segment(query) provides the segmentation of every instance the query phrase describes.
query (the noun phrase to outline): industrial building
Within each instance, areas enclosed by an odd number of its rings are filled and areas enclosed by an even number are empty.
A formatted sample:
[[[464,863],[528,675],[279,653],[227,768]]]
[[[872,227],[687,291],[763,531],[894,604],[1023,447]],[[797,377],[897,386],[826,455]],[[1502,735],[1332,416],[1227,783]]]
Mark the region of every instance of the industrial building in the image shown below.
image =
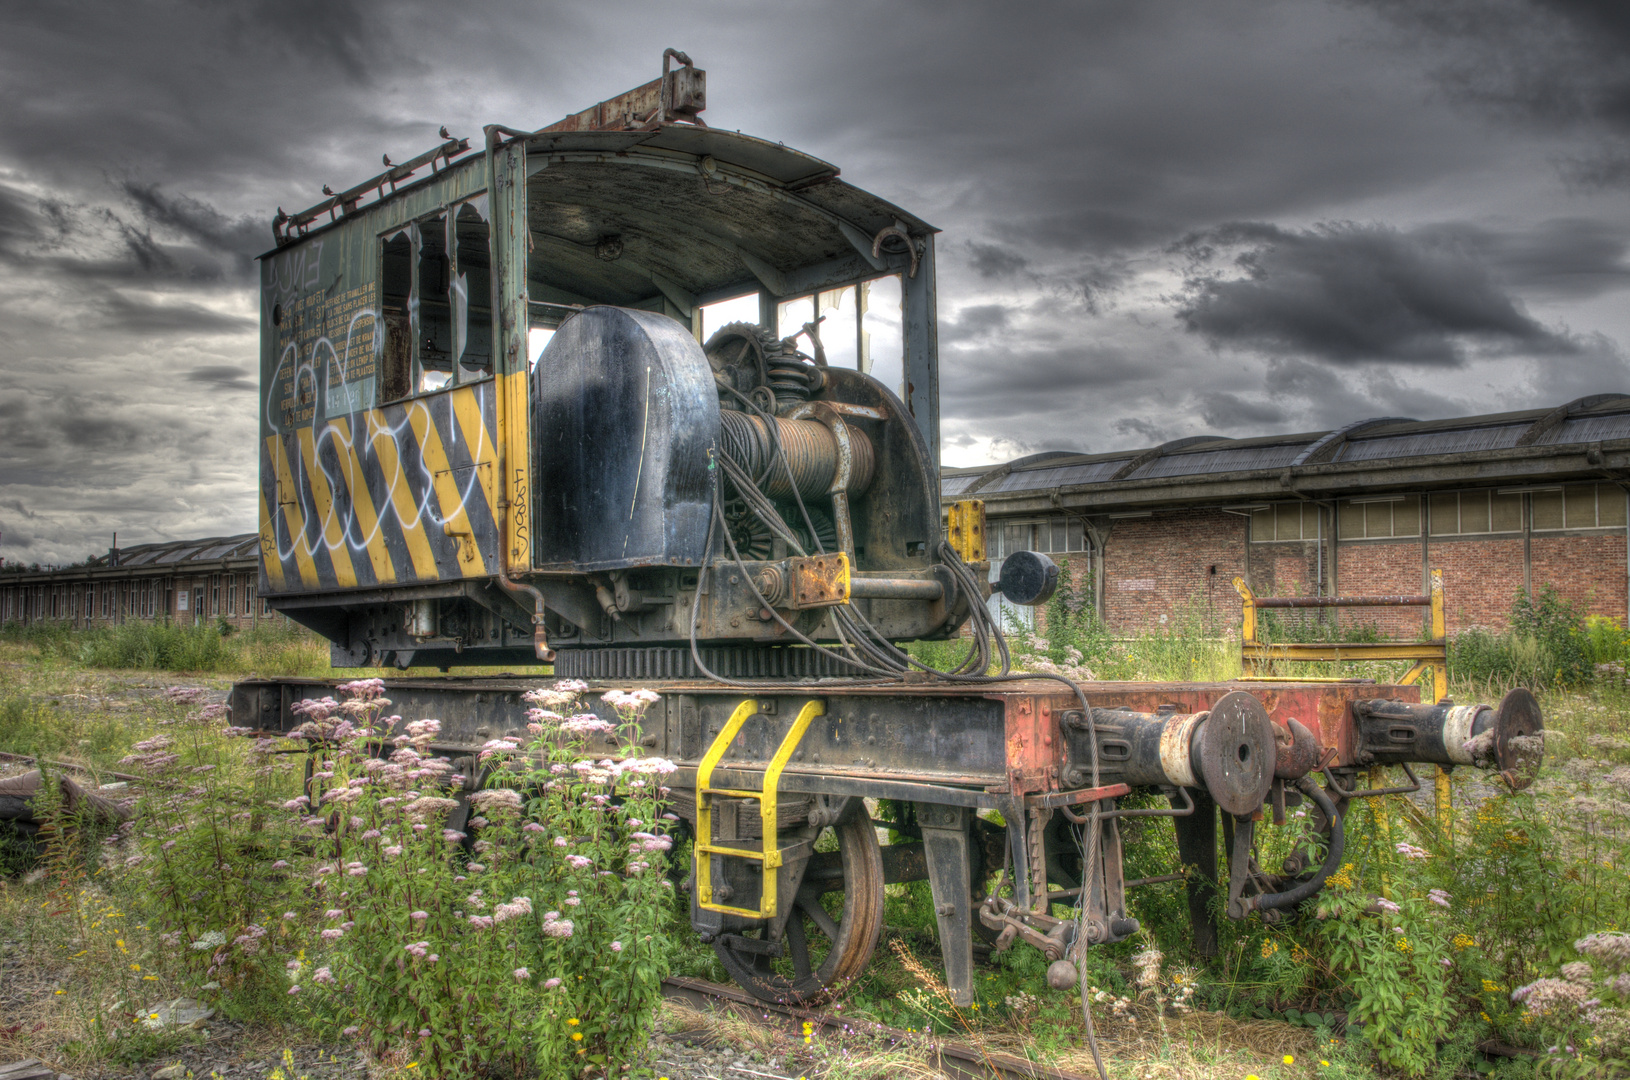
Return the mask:
[[[0,624],[54,621],[81,627],[114,625],[129,620],[191,622],[224,620],[244,629],[275,618],[279,625],[287,624],[283,616],[274,614],[258,594],[258,534],[249,534],[111,548],[107,555],[77,566],[21,570],[9,566],[0,568]]]
[[[1241,610],[1231,579],[1241,575],[1260,596],[1424,593],[1430,568],[1444,570],[1449,631],[1504,626],[1517,593],[1549,584],[1588,613],[1625,620],[1630,602],[1626,490],[1630,485],[1630,395],[1594,395],[1551,408],[1425,422],[1395,417],[1364,419],[1331,431],[1241,439],[1199,436],[1144,449],[1097,454],[1042,453],[993,467],[942,469],[942,501],[984,500],[994,576],[1006,554],[1025,548],[1053,553],[1092,584],[1093,600],[1112,631],[1129,632],[1162,622],[1189,604],[1203,604],[1222,626],[1236,624]],[[1413,634],[1419,629],[1420,609],[1371,609],[1343,617],[1376,623],[1384,632]]]

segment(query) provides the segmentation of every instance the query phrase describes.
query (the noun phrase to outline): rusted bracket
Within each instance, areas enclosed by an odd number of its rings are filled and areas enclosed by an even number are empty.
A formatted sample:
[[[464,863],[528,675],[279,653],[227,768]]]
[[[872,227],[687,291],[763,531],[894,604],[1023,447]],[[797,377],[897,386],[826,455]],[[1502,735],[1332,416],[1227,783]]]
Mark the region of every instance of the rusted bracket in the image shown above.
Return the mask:
[[[1054,792],[1025,796],[1026,807],[1052,809],[1125,796],[1131,792],[1130,787],[1122,782],[1101,787],[1062,792]]]
[[[787,606],[795,610],[840,606],[848,603],[851,595],[851,573],[847,554],[842,551],[828,555],[794,558],[788,560],[789,579]]]

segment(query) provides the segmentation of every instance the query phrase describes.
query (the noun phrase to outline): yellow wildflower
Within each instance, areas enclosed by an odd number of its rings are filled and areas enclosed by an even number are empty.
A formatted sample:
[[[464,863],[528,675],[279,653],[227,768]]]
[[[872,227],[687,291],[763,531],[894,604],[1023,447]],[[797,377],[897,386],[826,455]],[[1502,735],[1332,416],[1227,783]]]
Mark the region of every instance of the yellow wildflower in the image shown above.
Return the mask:
[[[1287,1054],[1283,1056],[1282,1060],[1285,1065],[1293,1065],[1295,1060],[1293,1055]]]
[[[573,1032],[571,1035],[571,1039],[574,1041],[581,1041],[583,1037],[581,1032]]]
[[[572,1026],[576,1026],[581,1022],[576,1018],[571,1018],[566,1021],[567,1025]]]

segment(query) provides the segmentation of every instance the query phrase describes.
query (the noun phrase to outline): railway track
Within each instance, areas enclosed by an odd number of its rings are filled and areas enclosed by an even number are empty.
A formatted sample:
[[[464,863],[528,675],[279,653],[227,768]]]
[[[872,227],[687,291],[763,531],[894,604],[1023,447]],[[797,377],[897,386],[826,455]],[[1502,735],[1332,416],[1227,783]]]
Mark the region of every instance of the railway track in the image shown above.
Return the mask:
[[[702,1010],[729,1013],[750,1022],[803,1034],[806,1022],[817,1033],[855,1033],[889,1047],[905,1046],[921,1050],[927,1063],[955,1080],[1095,1080],[1083,1074],[1058,1069],[1004,1053],[985,1050],[970,1044],[905,1031],[882,1024],[842,1016],[827,1012],[763,1002],[731,986],[675,975],[664,980],[663,996]]]

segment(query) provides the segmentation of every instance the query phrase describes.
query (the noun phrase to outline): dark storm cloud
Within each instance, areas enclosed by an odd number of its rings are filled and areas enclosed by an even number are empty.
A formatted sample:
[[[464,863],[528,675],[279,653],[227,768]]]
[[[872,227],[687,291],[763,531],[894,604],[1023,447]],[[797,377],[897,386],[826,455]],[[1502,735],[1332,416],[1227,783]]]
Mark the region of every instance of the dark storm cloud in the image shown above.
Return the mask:
[[[243,368],[225,365],[195,367],[186,375],[187,381],[203,383],[219,389],[256,391],[259,385],[253,380],[254,372]]]
[[[971,269],[983,279],[997,279],[1011,277],[1027,269],[1030,261],[1018,252],[998,244],[969,241],[966,245]]]
[[[1443,85],[1461,98],[1534,121],[1592,123],[1630,134],[1630,7],[1617,0],[1434,0],[1430,4],[1404,0],[1357,0],[1413,34],[1424,34],[1432,47],[1445,53],[1437,72]]]
[[[1527,354],[1558,355],[1579,352],[1579,343],[1538,323],[1494,278],[1486,263],[1442,231],[1406,233],[1389,227],[1338,223],[1298,231],[1260,222],[1228,225],[1184,238],[1179,248],[1195,261],[1176,311],[1184,326],[1214,344],[1245,347],[1276,355],[1311,357],[1337,363],[1393,361],[1419,365],[1460,366],[1474,349],[1519,350]],[[1224,267],[1217,264],[1228,253],[1235,253]]]
[[[1008,328],[1010,315],[1008,307],[998,304],[983,304],[964,308],[956,314],[955,318],[942,321],[940,327],[940,340],[948,344],[953,344],[990,335]]]
[[[1397,7],[1287,0],[1047,0],[1003,7],[967,0],[763,7],[738,0],[697,0],[676,24],[669,8],[628,0],[592,5],[483,0],[452,10],[431,2],[67,3],[7,7],[0,31],[0,322],[9,332],[0,415],[0,497],[20,496],[42,517],[28,524],[43,554],[82,555],[83,516],[120,519],[121,536],[235,532],[254,527],[255,435],[249,413],[219,407],[255,381],[254,256],[270,246],[270,215],[316,203],[322,183],[341,189],[434,144],[438,125],[476,137],[483,122],[538,126],[653,78],[664,46],[684,47],[709,73],[709,123],[779,140],[842,166],[844,177],[944,228],[938,248],[943,410],[948,443],[972,453],[1144,444],[1211,430],[1240,435],[1345,422],[1336,410],[1434,415],[1505,405],[1504,395],[1547,393],[1613,371],[1627,234],[1590,191],[1561,206],[1552,162],[1593,148],[1589,139],[1560,142],[1537,126],[1480,128],[1439,94],[1453,65],[1494,54],[1517,32],[1474,27],[1463,54],[1448,28],[1415,35],[1434,44],[1407,57],[1380,33],[1404,20]],[[1567,126],[1607,130],[1612,63],[1567,78],[1555,60],[1583,47],[1560,30],[1544,38],[1547,78],[1573,93]],[[1260,281],[1241,266],[1186,266],[1170,246],[1240,221],[1269,223],[1237,247],[1259,253]],[[113,425],[97,449],[76,450],[49,401],[80,401],[107,385],[123,394],[86,412]],[[1392,242],[1317,244],[1310,221],[1377,219]],[[1389,318],[1334,332],[1363,313],[1339,290],[1342,260]],[[1167,299],[1187,272],[1196,333],[1186,333]],[[1584,7],[1531,5],[1562,29],[1586,25]],[[4,415],[12,383],[28,385],[28,414]],[[1476,187],[1481,203],[1444,208],[1441,194]],[[1403,411],[1393,401],[1413,394],[1428,405]]]
[[[1224,431],[1234,431],[1244,429],[1274,429],[1285,423],[1289,417],[1287,402],[1271,400],[1249,400],[1235,393],[1216,391],[1200,395],[1196,402],[1201,417],[1206,425]]]
[[[1625,288],[1630,282],[1630,228],[1622,222],[1606,222],[1575,218],[1541,221],[1526,230],[1498,231],[1465,223],[1448,223],[1415,229],[1416,236],[1459,247],[1467,256],[1481,262],[1502,284],[1528,295],[1582,299]]]
[[[116,292],[110,292],[96,299],[94,307],[105,328],[127,333],[149,335],[198,334],[233,334],[255,329],[257,322],[247,317],[225,314],[195,303],[183,301],[150,302],[133,298]]]
[[[192,196],[167,194],[156,184],[141,184],[127,179],[118,186],[133,202],[149,225],[167,229],[194,241],[207,253],[224,257],[233,276],[246,281],[254,279],[254,258],[268,247],[267,224],[247,215],[229,218],[214,207]]]

